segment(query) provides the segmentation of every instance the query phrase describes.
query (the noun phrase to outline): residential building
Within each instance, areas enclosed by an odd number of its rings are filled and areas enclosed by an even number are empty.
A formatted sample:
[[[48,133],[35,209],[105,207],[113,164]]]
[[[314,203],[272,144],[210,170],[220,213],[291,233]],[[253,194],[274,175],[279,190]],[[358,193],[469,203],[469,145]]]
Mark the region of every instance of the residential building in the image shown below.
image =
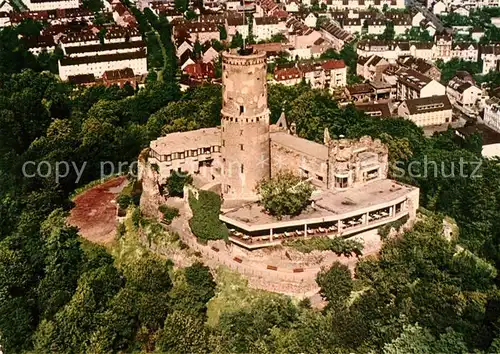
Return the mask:
[[[383,71],[390,65],[387,60],[376,55],[373,55],[369,57],[358,57],[356,69],[356,74],[362,77],[366,80],[373,81],[381,81]]]
[[[376,35],[380,35],[384,32],[387,25],[387,21],[386,19],[376,18],[372,18],[364,20],[368,29],[368,34]]]
[[[392,115],[391,110],[389,106],[389,103],[360,103],[353,106],[358,110],[362,111],[370,117],[383,118],[391,117]]]
[[[405,100],[398,108],[398,116],[405,118],[410,120],[420,127],[439,125],[452,122],[452,106],[447,95],[439,95],[441,96],[436,96],[420,98]]]
[[[413,57],[421,59],[428,61],[430,61],[434,59],[435,44],[432,42],[410,42],[410,55]]]
[[[447,61],[449,61],[452,57],[452,37],[448,35],[439,35],[435,36],[435,56],[433,56],[437,59],[441,59],[446,62]]]
[[[441,72],[434,63],[425,60],[420,58],[410,57],[402,57],[398,60],[398,64],[403,67],[408,69],[412,69],[420,73],[437,81],[441,81]]]
[[[451,80],[450,80],[446,88],[446,93],[448,96],[452,105],[466,114],[472,114],[478,111],[476,104],[481,99],[482,95],[482,90],[478,87],[468,81],[464,81],[457,77],[455,77]]]
[[[487,99],[484,109],[483,122],[489,127],[497,132],[500,132],[500,99],[494,97],[488,100]]]
[[[400,100],[407,100],[419,98],[424,98],[434,96],[446,95],[446,90],[444,86],[435,80],[412,69],[406,69],[402,68],[396,72],[397,80],[397,98]]]
[[[233,15],[226,17],[226,29],[229,40],[238,32],[243,38],[247,38],[249,34],[249,25],[247,20],[244,15],[237,14],[233,14]]]
[[[457,42],[458,43],[453,43],[452,48],[452,57],[461,59],[465,61],[478,61],[479,53],[478,47],[477,43]]]
[[[253,34],[254,38],[258,41],[270,39],[274,35],[281,33],[286,33],[286,28],[285,23],[280,22],[278,18],[273,16],[267,17],[255,17],[253,20]]]
[[[335,50],[340,51],[344,46],[344,45],[349,43],[354,40],[354,36],[350,33],[335,25],[330,22],[322,24],[320,30],[322,35],[324,39],[328,40],[332,45]]]
[[[481,46],[479,51],[482,62],[483,63],[482,74],[486,74],[491,71],[500,71],[500,44],[499,43],[486,45]]]
[[[200,81],[209,81],[215,78],[215,69],[213,63],[209,62],[210,63],[196,62],[197,63],[187,65],[183,69],[183,73],[189,76],[190,79]]]
[[[174,25],[174,34],[175,38],[183,37],[187,34],[190,41],[194,43],[197,39],[201,43],[208,41],[210,42],[212,39],[219,40],[220,36],[219,26],[215,23],[195,22],[186,22]]]
[[[107,29],[103,44],[97,33],[90,31],[83,31],[76,33],[71,33],[66,35],[60,39],[61,48],[65,56],[58,62],[59,70],[59,75],[62,80],[66,80],[70,76],[75,76],[83,74],[94,74],[95,77],[101,77],[106,71],[123,69],[128,68],[132,69],[135,74],[140,75],[147,73],[147,62],[146,45],[137,29],[129,29],[114,26]]]
[[[346,85],[347,77],[347,68],[342,60],[331,60],[297,63],[295,66],[286,68],[278,68],[275,70],[273,82],[283,84],[288,86],[298,84],[303,80],[308,83],[314,88],[330,89],[331,90],[338,87],[343,87]]]
[[[284,86],[292,86],[298,84],[302,81],[302,74],[298,68],[294,66],[295,67],[278,69],[275,70],[273,78],[274,78],[274,83],[286,85]]]
[[[73,9],[79,7],[79,0],[26,0],[24,3],[29,10],[30,11],[41,11],[61,9]]]

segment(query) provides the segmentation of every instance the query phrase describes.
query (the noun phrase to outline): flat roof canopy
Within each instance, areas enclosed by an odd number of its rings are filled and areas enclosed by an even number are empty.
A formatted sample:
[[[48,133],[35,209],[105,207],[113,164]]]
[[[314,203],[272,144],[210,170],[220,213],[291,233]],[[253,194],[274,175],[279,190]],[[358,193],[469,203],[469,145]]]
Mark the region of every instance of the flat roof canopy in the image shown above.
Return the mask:
[[[300,215],[292,217],[283,217],[281,221],[265,212],[261,205],[256,202],[245,204],[227,211],[220,215],[220,220],[248,231],[253,231],[292,226],[333,221],[354,216],[405,201],[409,193],[417,188],[399,183],[392,180],[386,179],[372,182],[361,187],[349,189],[344,191],[324,191],[312,197],[313,203],[303,211]]]

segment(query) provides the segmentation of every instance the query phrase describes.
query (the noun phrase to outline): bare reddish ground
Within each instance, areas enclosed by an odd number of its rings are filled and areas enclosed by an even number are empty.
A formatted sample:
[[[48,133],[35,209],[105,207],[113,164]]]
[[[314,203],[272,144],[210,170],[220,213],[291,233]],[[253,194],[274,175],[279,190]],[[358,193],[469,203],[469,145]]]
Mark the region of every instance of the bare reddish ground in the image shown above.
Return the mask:
[[[83,192],[74,199],[75,206],[71,211],[68,220],[69,223],[79,228],[81,236],[92,242],[103,244],[113,241],[116,230],[116,211],[117,207],[115,201],[116,198],[126,184],[126,177],[122,176],[110,180]]]

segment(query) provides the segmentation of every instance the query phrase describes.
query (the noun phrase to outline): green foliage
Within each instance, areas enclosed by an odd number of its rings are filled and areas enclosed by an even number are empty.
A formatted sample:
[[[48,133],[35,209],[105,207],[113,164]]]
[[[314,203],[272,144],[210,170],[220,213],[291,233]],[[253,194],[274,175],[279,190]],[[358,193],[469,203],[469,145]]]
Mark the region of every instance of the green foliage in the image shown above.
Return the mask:
[[[118,198],[117,201],[120,208],[124,210],[131,204],[132,200],[130,196],[128,195],[121,194]]]
[[[184,197],[184,186],[191,184],[193,181],[193,177],[186,172],[174,172],[167,178],[166,185],[167,190],[169,196],[176,197]]]
[[[320,287],[320,293],[322,297],[329,301],[329,305],[332,306],[336,305],[338,306],[344,303],[350,295],[353,289],[353,281],[351,277],[351,272],[347,266],[337,261],[336,260],[329,269],[323,269],[316,275],[316,281]]]
[[[264,179],[257,184],[256,189],[260,197],[260,202],[266,211],[280,219],[284,216],[289,215],[297,215],[306,208],[309,203],[313,188],[308,181],[304,181],[299,177],[295,175],[290,171],[280,171],[275,176],[270,179]]]
[[[385,345],[383,349],[383,354],[397,354],[401,353],[424,354],[429,353],[456,354],[464,354],[469,352],[465,343],[464,343],[462,336],[451,329],[440,335],[439,339],[437,339],[426,329],[421,327],[418,325],[409,325],[405,326],[403,331],[399,337],[390,343]]]
[[[395,35],[394,24],[392,21],[388,21],[386,24],[386,26],[383,32],[379,37],[380,40],[394,40]]]
[[[399,219],[386,224],[380,227],[379,226],[378,232],[382,240],[385,240],[388,236],[391,229],[393,228],[397,231],[396,232],[400,231],[401,227],[407,222],[409,218],[407,214],[405,216]]]
[[[219,216],[221,204],[221,199],[216,193],[210,191],[198,190],[198,199],[190,191],[189,198],[189,204],[194,216],[188,221],[192,232],[199,240],[203,241],[221,239],[227,240],[228,236],[228,231],[226,225],[219,221]]]
[[[222,42],[223,41],[227,39],[227,32],[225,28],[225,26],[220,26],[218,27],[219,29],[219,38]]]
[[[237,31],[233,37],[232,37],[230,45],[231,48],[242,48],[244,43],[242,35],[238,32]]]
[[[466,71],[473,75],[481,72],[482,70],[481,64],[478,62],[471,62],[456,58],[453,58],[449,61],[445,62],[439,58],[436,62],[437,67],[441,70],[441,81],[445,86],[454,76],[457,71]]]
[[[168,224],[170,224],[174,218],[179,216],[179,209],[174,207],[170,207],[166,205],[163,205],[159,207],[159,211],[163,214],[163,220]]]
[[[309,239],[299,239],[286,242],[286,245],[304,253],[309,253],[316,250],[323,251],[329,250],[340,256],[351,257],[353,254],[357,257],[362,256],[363,244],[356,240],[352,239],[344,239],[340,237],[331,239],[327,237],[316,237]]]

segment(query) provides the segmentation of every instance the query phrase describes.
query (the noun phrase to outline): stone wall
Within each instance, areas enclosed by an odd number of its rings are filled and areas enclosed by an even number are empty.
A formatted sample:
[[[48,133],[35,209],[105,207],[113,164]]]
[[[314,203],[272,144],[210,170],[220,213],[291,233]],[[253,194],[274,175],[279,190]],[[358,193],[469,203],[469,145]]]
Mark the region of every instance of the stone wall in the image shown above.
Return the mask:
[[[306,170],[308,173],[308,177],[312,177],[311,182],[315,185],[326,189],[328,184],[328,167],[327,162],[316,157],[301,153],[300,152],[289,148],[271,140],[271,176],[277,175],[275,174],[281,170],[287,169],[300,176],[304,176]]]
[[[138,178],[142,185],[142,189],[143,189],[140,202],[140,208],[142,213],[147,216],[156,218],[160,215],[158,210],[159,206],[165,203],[165,199],[160,194],[159,185],[160,187],[160,175],[154,169],[150,163],[148,163],[147,159],[139,158],[138,165]]]

